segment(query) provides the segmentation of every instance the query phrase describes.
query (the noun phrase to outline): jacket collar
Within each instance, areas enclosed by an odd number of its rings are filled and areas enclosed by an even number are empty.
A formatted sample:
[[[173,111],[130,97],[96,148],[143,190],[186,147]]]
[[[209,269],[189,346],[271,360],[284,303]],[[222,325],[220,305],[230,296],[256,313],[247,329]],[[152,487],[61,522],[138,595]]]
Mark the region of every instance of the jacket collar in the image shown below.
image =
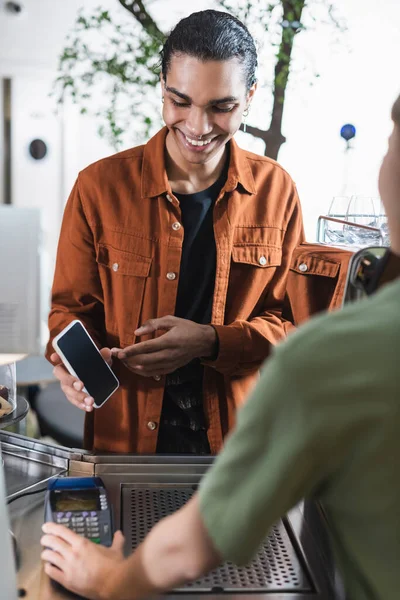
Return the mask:
[[[144,148],[141,184],[141,189],[142,197],[155,197],[171,191],[166,171],[165,160],[165,139],[168,131],[167,127],[163,127],[159,132],[148,141]],[[242,150],[233,139],[229,142],[230,146],[230,161],[226,183],[224,187],[226,191],[233,191],[240,184],[248,193],[252,194],[256,193],[256,189],[253,175],[249,163],[246,151]]]
[[[249,162],[247,152],[239,147],[234,139],[231,139],[229,143],[230,145],[230,161],[227,179],[225,186],[225,191],[233,191],[240,184],[249,194],[255,194],[257,191],[255,184],[254,177]]]

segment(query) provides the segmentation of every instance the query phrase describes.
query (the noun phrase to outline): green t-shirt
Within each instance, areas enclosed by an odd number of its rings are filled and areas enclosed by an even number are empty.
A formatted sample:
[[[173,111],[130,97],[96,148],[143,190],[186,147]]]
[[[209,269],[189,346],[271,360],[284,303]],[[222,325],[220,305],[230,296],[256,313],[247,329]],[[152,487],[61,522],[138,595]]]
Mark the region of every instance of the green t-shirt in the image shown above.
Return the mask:
[[[239,413],[237,427],[226,443],[226,447],[202,482],[199,493],[201,513],[210,536],[223,558],[239,564],[249,562],[273,524],[304,497],[315,497],[322,503],[331,524],[332,539],[349,598],[353,600],[377,599],[394,600],[399,598],[400,536],[400,281],[395,281],[373,296],[336,313],[315,318],[275,349],[273,357],[267,361],[260,380],[249,401]]]

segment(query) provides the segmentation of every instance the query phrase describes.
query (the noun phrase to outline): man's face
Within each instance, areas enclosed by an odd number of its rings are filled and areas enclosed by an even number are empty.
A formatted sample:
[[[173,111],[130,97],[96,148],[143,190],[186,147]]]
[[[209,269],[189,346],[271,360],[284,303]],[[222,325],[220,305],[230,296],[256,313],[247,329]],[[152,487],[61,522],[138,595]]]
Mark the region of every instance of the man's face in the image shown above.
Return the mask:
[[[163,118],[169,130],[167,141],[167,148],[171,155],[185,166],[192,164],[204,164],[222,154],[226,144],[240,127],[243,113],[255,90],[255,86],[247,93],[242,65],[235,59],[224,61],[202,61],[187,55],[172,56],[170,67],[166,77],[166,82],[162,81],[164,99]]]
[[[394,125],[393,131],[389,139],[387,152],[382,163],[379,175],[379,190],[382,201],[384,205],[385,209],[391,229],[395,228],[400,231],[400,126]]]

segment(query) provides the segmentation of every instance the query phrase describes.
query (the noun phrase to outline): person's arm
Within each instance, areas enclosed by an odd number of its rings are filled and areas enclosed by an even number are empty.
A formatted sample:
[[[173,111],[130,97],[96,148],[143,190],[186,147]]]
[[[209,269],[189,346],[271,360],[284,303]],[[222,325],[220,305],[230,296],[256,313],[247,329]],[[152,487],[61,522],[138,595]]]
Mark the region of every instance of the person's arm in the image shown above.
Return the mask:
[[[168,591],[190,581],[194,581],[220,564],[222,559],[212,542],[205,527],[200,512],[198,498],[196,494],[181,510],[159,522],[151,531],[144,541],[130,557],[116,569],[115,574],[110,580],[106,596],[112,600],[129,600],[137,598],[145,598]]]
[[[299,245],[305,240],[300,202],[295,187],[292,183],[290,197],[286,200],[287,204],[288,220],[282,246],[282,258],[281,265],[277,268],[273,278],[264,291],[260,304],[260,313],[248,321],[244,320],[236,321],[228,325],[212,325],[217,335],[217,342],[218,354],[215,360],[204,361],[207,365],[226,375],[242,375],[248,372],[254,372],[270,353],[272,347],[282,340],[294,327],[291,323],[282,318],[282,310],[286,289],[286,284],[294,250]]]
[[[57,256],[54,279],[52,288],[51,307],[49,318],[49,326],[50,336],[47,346],[45,356],[55,367],[54,374],[61,384],[61,388],[69,401],[77,407],[88,412],[92,411],[94,400],[83,391],[84,383],[71,375],[63,365],[61,359],[54,351],[51,340],[74,319],[82,321],[100,350],[104,345],[104,315],[103,294],[97,266],[92,230],[86,216],[80,190],[80,181],[79,177],[73,188],[65,208],[58,246]],[[109,349],[103,348],[102,353],[107,362],[111,362],[111,354]]]
[[[92,230],[86,216],[81,195],[79,176],[66,203],[59,239],[54,277],[51,296],[51,308],[49,316],[49,323],[50,337],[45,355],[48,359],[53,352],[51,344],[54,337],[75,318],[81,320],[98,346],[102,348],[104,332],[104,315],[103,294],[97,266]]]
[[[179,586],[189,581],[194,580],[215,567],[221,562],[221,556],[215,548],[204,526],[199,507],[198,498],[196,494],[181,510],[159,522],[138,547],[126,560],[122,556],[123,536],[119,532],[115,537],[112,548],[99,547],[62,526],[49,522],[42,527],[45,532],[41,542],[44,547],[42,557],[45,562],[45,573],[68,589],[85,597],[95,600],[133,600],[150,597]]]

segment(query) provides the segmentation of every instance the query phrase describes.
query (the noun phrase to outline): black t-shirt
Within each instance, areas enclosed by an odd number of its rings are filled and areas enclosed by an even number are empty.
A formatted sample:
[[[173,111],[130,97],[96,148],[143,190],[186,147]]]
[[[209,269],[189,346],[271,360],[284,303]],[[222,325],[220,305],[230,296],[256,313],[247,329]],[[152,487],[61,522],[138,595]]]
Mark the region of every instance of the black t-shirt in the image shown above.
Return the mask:
[[[216,250],[213,226],[213,210],[215,202],[226,180],[227,170],[225,169],[219,179],[206,190],[193,194],[175,194],[180,203],[182,225],[184,229],[184,236],[176,305],[175,316],[205,324],[210,323],[215,282],[216,260]],[[158,453],[210,454],[210,450],[207,437],[203,405],[203,368],[198,358],[167,375],[157,448]]]

